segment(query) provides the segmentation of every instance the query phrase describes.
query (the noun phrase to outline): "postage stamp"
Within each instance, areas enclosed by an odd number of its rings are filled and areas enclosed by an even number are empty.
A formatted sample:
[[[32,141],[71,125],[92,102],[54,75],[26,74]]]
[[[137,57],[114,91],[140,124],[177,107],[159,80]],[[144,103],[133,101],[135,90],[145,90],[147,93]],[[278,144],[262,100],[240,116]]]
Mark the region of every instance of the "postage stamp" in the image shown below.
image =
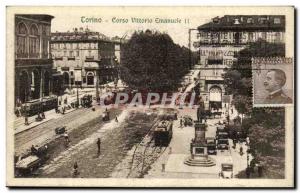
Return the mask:
[[[293,78],[294,74],[293,65],[293,58],[272,57],[274,58],[254,58],[252,61],[253,88],[253,103],[254,107],[265,106],[276,106],[293,105],[293,83],[294,79]]]
[[[7,98],[7,186],[98,187],[182,187],[186,188],[205,187],[294,187],[294,106],[295,102],[294,89],[294,6],[272,7],[123,7],[79,7],[7,6],[6,48]]]

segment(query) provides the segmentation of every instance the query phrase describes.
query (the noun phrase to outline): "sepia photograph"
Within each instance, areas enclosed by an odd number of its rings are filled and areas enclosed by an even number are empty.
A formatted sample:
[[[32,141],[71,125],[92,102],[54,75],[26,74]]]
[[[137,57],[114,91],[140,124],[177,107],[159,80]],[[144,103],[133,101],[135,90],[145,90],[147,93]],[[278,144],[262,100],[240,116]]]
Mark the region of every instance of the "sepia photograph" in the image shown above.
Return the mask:
[[[7,42],[7,88],[6,92],[7,100],[7,186],[70,187],[218,187],[274,187],[294,187],[294,77],[294,7],[149,7],[106,7],[38,6],[34,7],[8,6],[6,10],[7,30],[6,36]]]

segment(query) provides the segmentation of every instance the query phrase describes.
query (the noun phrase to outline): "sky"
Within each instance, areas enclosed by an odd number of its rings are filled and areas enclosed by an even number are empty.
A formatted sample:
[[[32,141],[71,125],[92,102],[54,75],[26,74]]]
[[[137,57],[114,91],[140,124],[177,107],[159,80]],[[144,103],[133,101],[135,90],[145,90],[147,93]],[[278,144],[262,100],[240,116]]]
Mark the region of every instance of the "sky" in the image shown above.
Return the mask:
[[[54,32],[58,31],[61,32],[72,31],[74,28],[87,27],[93,31],[97,31],[109,37],[113,37],[116,36],[129,38],[132,33],[136,30],[144,30],[149,29],[167,33],[170,35],[174,42],[182,46],[188,47],[189,39],[188,29],[195,29],[199,26],[204,24],[210,22],[212,18],[219,16],[230,15],[286,15],[287,29],[287,42],[292,42],[294,21],[293,17],[292,7],[236,7],[232,6],[222,7],[202,6],[204,7],[190,6],[185,7],[183,6],[164,7],[160,6],[144,7],[133,6],[129,7],[120,6],[102,7],[91,6],[81,7],[61,6],[57,7],[45,6],[43,7],[25,7],[27,9],[15,7],[10,10],[16,12],[26,14],[48,14],[54,16],[52,22],[51,31]],[[155,18],[182,21],[175,23],[156,23]],[[132,22],[131,18],[136,18],[148,20],[152,18],[152,23],[136,23]],[[82,22],[82,17],[87,18],[92,18],[102,22]],[[196,41],[196,30],[193,30],[191,42]],[[286,47],[288,48],[287,53],[293,53],[293,44]],[[125,21],[124,20],[128,19],[128,22],[124,23],[120,22],[113,22],[113,18]],[[197,50],[197,49],[192,46],[192,50]]]
[[[205,16],[198,13],[184,12],[181,11],[177,12],[173,12],[172,9],[166,9],[169,11],[156,11],[156,9],[139,9],[137,8],[129,10],[122,8],[115,8],[111,11],[107,11],[109,8],[104,11],[89,11],[83,10],[79,11],[75,9],[51,14],[51,10],[49,13],[55,17],[52,21],[51,31],[54,32],[58,31],[60,32],[73,31],[73,28],[87,27],[91,30],[100,32],[109,37],[113,37],[116,36],[129,38],[132,33],[136,30],[144,30],[149,29],[167,33],[170,35],[174,42],[182,46],[188,47],[189,38],[188,33],[189,29],[194,29],[203,24],[210,21],[213,16],[209,15]],[[137,23],[131,22],[133,18],[143,19],[148,21],[152,19],[151,23]],[[166,19],[178,21],[175,23],[157,23],[157,19]],[[85,18],[92,18],[102,22],[86,22]],[[192,30],[192,41],[196,39],[197,30]],[[181,23],[178,23],[179,19]],[[120,23],[116,21],[122,21]]]

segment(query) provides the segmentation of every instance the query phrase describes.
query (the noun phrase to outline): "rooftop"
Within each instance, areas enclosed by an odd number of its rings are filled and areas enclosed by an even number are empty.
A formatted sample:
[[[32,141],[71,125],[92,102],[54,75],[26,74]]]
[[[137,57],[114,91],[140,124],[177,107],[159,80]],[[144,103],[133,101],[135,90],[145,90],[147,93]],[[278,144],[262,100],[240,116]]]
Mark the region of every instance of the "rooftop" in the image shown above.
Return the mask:
[[[51,33],[51,41],[55,42],[72,41],[100,41],[98,40],[105,41],[111,41],[111,39],[105,35],[99,32],[91,31],[90,29],[86,28],[85,29],[81,27],[82,28],[74,28],[73,31],[61,32],[56,31],[58,32]]]
[[[222,31],[222,30],[226,31],[243,30],[243,31],[247,30],[251,31],[251,30],[255,31],[259,30],[266,31],[285,31],[285,16],[283,15],[224,15],[226,16],[212,18],[212,21],[208,23],[202,25],[198,27],[199,32],[200,31]]]
[[[54,17],[55,16],[44,14],[16,14],[16,17],[21,17],[30,19],[34,19],[37,20],[50,22]]]

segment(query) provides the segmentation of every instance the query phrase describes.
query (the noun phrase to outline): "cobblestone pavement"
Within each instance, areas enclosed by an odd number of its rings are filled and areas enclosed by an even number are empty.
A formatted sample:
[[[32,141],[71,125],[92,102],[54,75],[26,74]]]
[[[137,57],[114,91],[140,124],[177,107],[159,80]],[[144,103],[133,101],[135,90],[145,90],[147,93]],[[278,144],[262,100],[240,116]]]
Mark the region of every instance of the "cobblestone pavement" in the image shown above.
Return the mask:
[[[126,154],[133,146],[135,144],[140,142],[146,134],[156,117],[156,114],[147,114],[140,112],[129,112],[125,110],[118,116],[118,123],[113,119],[109,122],[102,124],[99,122],[94,122],[86,123],[85,127],[89,127],[90,132],[85,134],[80,133],[81,128],[77,129],[79,131],[73,136],[69,136],[72,142],[75,136],[82,138],[78,142],[70,144],[70,146],[56,155],[36,173],[38,177],[72,177],[74,163],[77,162],[79,170],[79,175],[76,177],[91,178],[104,178],[109,177],[115,166],[123,159]],[[101,153],[98,155],[96,142],[97,138],[101,138]]]
[[[22,132],[15,135],[15,154],[19,155],[20,154],[25,152],[30,149],[31,145],[36,145],[40,146],[50,142],[58,137],[55,133],[55,127],[66,126],[68,131],[69,132],[81,125],[94,119],[99,118],[103,111],[100,107],[96,106],[96,110],[92,112],[91,108],[85,109],[87,108],[81,108],[71,112],[57,119],[54,119],[39,125],[28,130]]]

